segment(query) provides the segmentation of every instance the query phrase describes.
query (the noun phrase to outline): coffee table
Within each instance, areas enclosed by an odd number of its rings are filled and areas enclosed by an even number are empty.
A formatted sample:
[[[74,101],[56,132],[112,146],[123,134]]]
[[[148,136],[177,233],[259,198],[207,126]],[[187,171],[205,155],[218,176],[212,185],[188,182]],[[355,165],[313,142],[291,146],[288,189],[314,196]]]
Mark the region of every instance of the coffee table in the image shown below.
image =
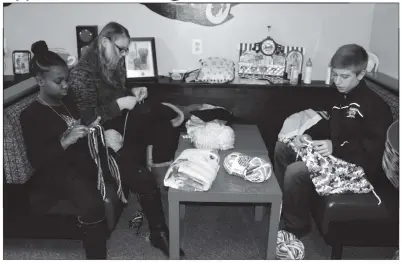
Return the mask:
[[[226,155],[235,151],[251,156],[257,156],[269,161],[268,153],[257,127],[252,125],[233,125],[236,137],[235,148],[227,151],[220,151],[220,169],[216,178],[210,189],[206,192],[188,192],[170,188],[168,193],[169,211],[170,247],[170,259],[179,259],[180,237],[180,219],[181,212],[184,208],[181,203],[195,202],[216,203],[255,203],[260,205],[255,208],[262,220],[264,206],[260,204],[270,204],[269,228],[264,240],[265,249],[262,253],[262,258],[267,259],[275,259],[275,254],[280,213],[280,209],[282,201],[282,193],[273,172],[269,180],[263,183],[253,183],[236,176],[229,175],[223,167],[223,161]],[[193,148],[192,143],[187,139],[180,138],[179,145],[176,154],[176,158],[184,149]]]

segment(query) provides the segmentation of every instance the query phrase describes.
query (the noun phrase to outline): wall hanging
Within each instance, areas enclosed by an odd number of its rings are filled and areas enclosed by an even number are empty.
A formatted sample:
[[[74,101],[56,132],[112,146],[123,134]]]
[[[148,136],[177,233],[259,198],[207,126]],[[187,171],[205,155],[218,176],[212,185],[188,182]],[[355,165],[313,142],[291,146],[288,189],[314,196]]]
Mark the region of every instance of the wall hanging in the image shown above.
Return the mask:
[[[167,18],[181,21],[185,22],[189,22],[200,25],[205,26],[217,26],[227,22],[234,17],[230,12],[232,7],[238,5],[238,3],[202,3],[198,4],[192,3],[143,3],[147,8],[156,13]]]
[[[155,39],[152,37],[147,37],[145,38],[131,38],[127,54],[125,58],[126,72],[126,77],[128,81],[132,80],[145,79],[154,79],[158,77],[157,65],[155,45]]]

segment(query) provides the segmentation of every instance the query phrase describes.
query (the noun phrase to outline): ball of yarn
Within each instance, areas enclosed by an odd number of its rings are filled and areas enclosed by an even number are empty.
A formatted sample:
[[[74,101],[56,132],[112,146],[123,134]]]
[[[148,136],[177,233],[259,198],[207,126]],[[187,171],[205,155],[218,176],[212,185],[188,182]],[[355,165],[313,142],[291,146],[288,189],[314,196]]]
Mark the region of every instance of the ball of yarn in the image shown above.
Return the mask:
[[[213,122],[209,122],[204,125],[206,126],[201,126],[194,130],[192,134],[192,140],[196,148],[203,149],[213,149],[226,150],[230,149],[234,147],[235,138],[235,134],[232,128],[228,126],[223,125]]]
[[[232,152],[225,157],[223,164],[225,169],[229,174],[238,176],[243,178],[251,182],[263,182],[269,179],[272,173],[272,167],[270,163],[259,157],[253,157],[237,152]]]
[[[109,129],[104,132],[105,137],[106,145],[107,146],[111,148],[116,152],[123,146],[123,138],[121,134],[117,131],[113,129]]]
[[[276,255],[277,258],[283,260],[302,260],[304,257],[304,246],[302,242],[293,234],[283,230],[279,230],[277,238]]]

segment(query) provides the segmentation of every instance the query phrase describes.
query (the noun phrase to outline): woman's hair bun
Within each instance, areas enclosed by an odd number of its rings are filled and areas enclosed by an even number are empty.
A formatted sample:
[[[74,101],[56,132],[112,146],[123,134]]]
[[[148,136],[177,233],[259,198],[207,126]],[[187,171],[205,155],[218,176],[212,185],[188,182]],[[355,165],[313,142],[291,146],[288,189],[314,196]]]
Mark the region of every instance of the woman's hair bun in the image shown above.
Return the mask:
[[[31,49],[31,50],[34,54],[34,55],[42,57],[40,56],[42,56],[48,52],[48,47],[45,41],[41,40],[32,44]]]

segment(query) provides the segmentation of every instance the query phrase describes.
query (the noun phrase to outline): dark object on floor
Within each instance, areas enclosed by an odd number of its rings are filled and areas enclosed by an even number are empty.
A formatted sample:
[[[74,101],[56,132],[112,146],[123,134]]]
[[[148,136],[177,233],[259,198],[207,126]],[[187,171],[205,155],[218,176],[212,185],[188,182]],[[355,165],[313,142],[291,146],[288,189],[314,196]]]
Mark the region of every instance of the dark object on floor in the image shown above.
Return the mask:
[[[144,214],[143,214],[142,210],[139,210],[135,212],[132,219],[129,222],[129,228],[136,228],[136,235],[139,235],[139,230],[141,227],[143,223],[144,218]]]

